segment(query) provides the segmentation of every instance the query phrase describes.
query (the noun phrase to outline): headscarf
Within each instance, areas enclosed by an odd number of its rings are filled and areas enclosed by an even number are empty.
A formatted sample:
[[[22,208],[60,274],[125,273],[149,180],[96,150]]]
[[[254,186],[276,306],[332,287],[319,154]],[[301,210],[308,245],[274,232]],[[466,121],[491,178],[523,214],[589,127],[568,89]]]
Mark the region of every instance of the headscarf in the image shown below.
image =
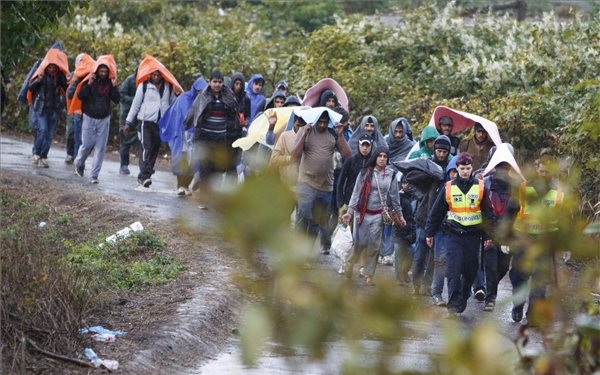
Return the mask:
[[[409,126],[408,121],[403,117],[399,117],[391,122],[388,130],[388,134],[387,143],[389,147],[390,161],[399,161],[404,160],[410,151],[413,146],[415,142],[410,140],[408,136],[408,132]],[[400,126],[402,126],[404,133],[403,137],[399,139],[394,138],[394,133],[395,129]]]
[[[361,172],[363,176],[363,183],[361,187],[359,198],[358,207],[359,215],[359,224],[361,224],[364,219],[365,213],[366,213],[369,195],[372,187],[372,175],[376,164],[377,158],[380,153],[384,153],[388,155],[388,161],[389,159],[389,151],[387,147],[381,146],[377,146],[371,153],[369,160],[366,165]]]
[[[387,142],[385,140],[379,129],[379,125],[378,121],[375,116],[371,115],[365,115],[362,119],[358,128],[354,132],[350,138],[348,142],[353,154],[356,154],[358,151],[358,141],[362,135],[366,133],[364,129],[366,123],[369,122],[369,118],[375,126],[375,130],[372,136],[374,140],[373,147],[374,149],[378,146],[384,146],[388,148]]]

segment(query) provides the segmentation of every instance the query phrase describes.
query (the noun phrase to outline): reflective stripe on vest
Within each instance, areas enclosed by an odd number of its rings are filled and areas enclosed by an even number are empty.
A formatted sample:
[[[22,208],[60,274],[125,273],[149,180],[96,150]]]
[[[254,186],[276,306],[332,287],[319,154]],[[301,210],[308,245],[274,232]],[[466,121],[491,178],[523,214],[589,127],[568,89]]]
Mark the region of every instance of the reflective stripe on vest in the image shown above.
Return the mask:
[[[551,219],[555,214],[551,210],[561,203],[564,197],[564,193],[559,189],[550,189],[540,201],[537,191],[532,187],[528,186],[523,181],[519,191],[520,209],[514,224],[514,229],[523,232],[531,234],[540,234],[558,230],[558,221],[555,219]],[[528,201],[541,203],[541,205],[528,203]],[[550,219],[546,223],[542,218]],[[540,212],[540,207],[543,210]]]
[[[483,180],[479,180],[477,185],[474,184],[465,195],[458,186],[449,181],[446,184],[446,198],[449,208],[446,219],[455,221],[464,226],[476,225],[482,223],[482,215],[480,205],[483,198],[484,188],[484,184]]]

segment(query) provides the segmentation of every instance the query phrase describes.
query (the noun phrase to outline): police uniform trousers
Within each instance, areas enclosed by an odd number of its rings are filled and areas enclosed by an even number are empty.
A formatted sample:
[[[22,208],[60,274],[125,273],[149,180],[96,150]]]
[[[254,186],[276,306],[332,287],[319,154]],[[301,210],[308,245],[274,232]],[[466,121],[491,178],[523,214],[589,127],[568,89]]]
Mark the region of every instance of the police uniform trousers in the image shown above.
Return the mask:
[[[481,239],[481,235],[480,231],[458,233],[448,232],[446,236],[447,262],[446,274],[448,285],[448,299],[447,308],[449,312],[456,313],[461,313],[465,310],[468,299],[471,293],[471,286],[476,276],[478,267],[478,256],[480,248]]]

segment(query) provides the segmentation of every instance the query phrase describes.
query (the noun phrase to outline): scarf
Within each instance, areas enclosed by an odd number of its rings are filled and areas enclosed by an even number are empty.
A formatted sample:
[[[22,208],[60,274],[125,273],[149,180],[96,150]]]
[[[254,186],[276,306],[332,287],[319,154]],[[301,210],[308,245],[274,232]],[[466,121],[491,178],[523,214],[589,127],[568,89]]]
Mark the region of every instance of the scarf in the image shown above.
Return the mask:
[[[363,182],[360,193],[359,198],[359,214],[360,212],[359,220],[359,224],[362,224],[367,209],[367,205],[369,196],[372,186],[372,181],[373,167],[368,167],[365,171]]]

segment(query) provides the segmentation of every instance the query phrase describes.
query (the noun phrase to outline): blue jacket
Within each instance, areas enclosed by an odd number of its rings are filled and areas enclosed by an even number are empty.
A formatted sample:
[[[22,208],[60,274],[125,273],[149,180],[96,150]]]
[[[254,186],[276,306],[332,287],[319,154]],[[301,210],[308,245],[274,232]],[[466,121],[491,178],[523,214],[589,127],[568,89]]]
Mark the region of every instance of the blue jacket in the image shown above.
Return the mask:
[[[172,154],[172,170],[174,174],[178,174],[182,171],[179,166],[183,153],[184,145],[188,139],[190,146],[193,139],[194,127],[184,131],[184,119],[198,92],[202,91],[208,84],[204,78],[200,77],[194,83],[192,89],[183,93],[177,97],[158,122],[160,133],[161,141],[168,143]]]

